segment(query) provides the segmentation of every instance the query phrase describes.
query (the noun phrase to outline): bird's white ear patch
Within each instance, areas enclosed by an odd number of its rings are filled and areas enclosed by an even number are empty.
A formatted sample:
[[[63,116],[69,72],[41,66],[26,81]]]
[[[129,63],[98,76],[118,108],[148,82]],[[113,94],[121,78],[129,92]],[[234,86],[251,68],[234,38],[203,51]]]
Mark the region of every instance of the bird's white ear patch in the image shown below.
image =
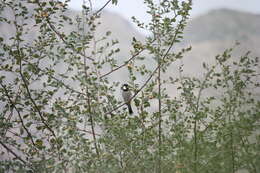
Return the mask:
[[[124,91],[128,91],[129,89],[128,85],[127,84],[123,84],[125,85],[122,85],[121,89]]]

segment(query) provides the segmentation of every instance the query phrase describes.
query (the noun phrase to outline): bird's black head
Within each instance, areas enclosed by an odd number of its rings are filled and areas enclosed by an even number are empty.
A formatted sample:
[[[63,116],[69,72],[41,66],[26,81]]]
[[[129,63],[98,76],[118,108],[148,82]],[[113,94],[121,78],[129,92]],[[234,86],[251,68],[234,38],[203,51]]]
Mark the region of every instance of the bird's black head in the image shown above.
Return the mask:
[[[128,91],[129,89],[129,85],[127,84],[123,84],[121,88],[123,91]]]

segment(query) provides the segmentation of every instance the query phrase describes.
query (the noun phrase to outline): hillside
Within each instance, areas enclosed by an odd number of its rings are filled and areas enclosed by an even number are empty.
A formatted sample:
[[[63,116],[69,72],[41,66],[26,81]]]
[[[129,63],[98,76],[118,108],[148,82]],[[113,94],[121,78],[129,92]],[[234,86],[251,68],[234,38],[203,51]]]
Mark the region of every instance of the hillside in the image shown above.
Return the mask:
[[[196,74],[200,73],[201,65],[204,61],[209,63],[213,63],[215,56],[222,53],[225,49],[230,48],[234,46],[236,42],[239,42],[240,44],[233,53],[234,57],[242,56],[244,54],[248,51],[251,51],[251,56],[260,56],[260,51],[259,47],[260,43],[260,15],[257,15],[248,13],[225,9],[218,9],[220,10],[215,10],[201,16],[191,19],[186,28],[184,34],[184,41],[182,44],[182,46],[186,47],[190,45],[193,49],[186,56],[183,62],[185,64],[186,70],[185,72],[189,74]]]
[[[213,10],[208,13],[198,17],[192,19],[188,25],[186,29],[186,36],[187,40],[190,40],[194,42],[208,41],[229,40],[233,40],[244,41],[252,39],[254,37],[260,37],[260,15],[251,14],[249,13],[231,10],[225,9],[220,9],[218,10]]]
[[[171,69],[169,69],[168,75],[175,77],[178,73],[178,66],[183,63],[184,65],[184,73],[187,75],[201,76],[203,74],[202,69],[202,62],[213,63],[216,55],[220,54],[227,48],[233,47],[236,41],[241,42],[240,46],[235,49],[234,53],[234,57],[241,56],[250,50],[251,52],[251,56],[260,56],[260,51],[259,47],[260,43],[260,15],[225,9],[212,10],[206,14],[190,19],[184,33],[184,41],[174,47],[174,50],[184,47],[192,46],[192,50],[185,55],[184,59],[180,62],[175,62]],[[130,57],[131,43],[133,36],[142,41],[145,37],[140,33],[125,19],[118,15],[110,12],[104,11],[100,20],[101,24],[98,28],[96,34],[97,40],[103,37],[108,30],[112,32],[111,39],[117,39],[120,43],[115,47],[119,47],[121,51],[116,56],[119,62],[123,62]],[[0,23],[0,29],[1,31],[0,36],[6,39],[15,34],[13,29],[9,25]],[[119,72],[110,76],[113,79],[117,81],[126,82],[129,80],[126,76],[128,76],[127,69],[122,68]],[[25,36],[25,40],[28,42],[37,36],[38,28],[32,27],[33,23],[33,19],[28,25],[29,33]],[[80,13],[76,11],[69,11],[67,14],[74,20]],[[61,32],[69,32],[76,28],[74,26],[69,25]],[[10,17],[10,13],[7,11],[1,16],[6,17]],[[143,80],[141,76],[137,77],[141,81]],[[146,64],[152,66],[151,61]]]
[[[206,14],[193,18],[191,18],[185,30],[184,37],[185,40],[182,43],[183,46],[192,45],[196,52],[198,47],[200,55],[214,55],[225,48],[232,46],[236,40],[237,41],[242,43],[242,50],[252,50],[253,55],[260,56],[260,50],[257,45],[260,45],[260,14],[258,15],[237,11],[225,9],[212,10]],[[96,32],[98,37],[102,37],[106,32],[108,30],[112,31],[112,36],[120,41],[120,47],[123,51],[122,54],[128,54],[128,47],[130,44],[133,36],[143,41],[144,36],[137,32],[133,26],[125,19],[118,15],[110,12],[104,11],[101,18],[101,24]],[[9,25],[0,23],[0,29],[1,31],[0,36],[7,38],[14,34],[14,28],[11,28]],[[30,40],[37,35],[37,28],[31,28],[33,21],[27,26],[30,30],[29,34],[27,35],[25,39]],[[80,13],[76,11],[71,11],[67,14],[73,19]],[[11,13],[7,11],[1,16],[9,18]],[[73,28],[73,26],[68,26],[64,32],[70,32]]]

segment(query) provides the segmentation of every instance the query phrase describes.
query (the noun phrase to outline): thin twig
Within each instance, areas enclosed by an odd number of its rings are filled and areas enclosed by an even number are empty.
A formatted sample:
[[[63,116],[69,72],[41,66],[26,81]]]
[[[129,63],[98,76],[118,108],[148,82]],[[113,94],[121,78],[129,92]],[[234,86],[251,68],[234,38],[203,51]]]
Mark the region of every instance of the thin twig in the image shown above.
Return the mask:
[[[121,65],[104,74],[100,76],[100,79],[114,72],[127,65],[131,61],[139,55],[145,50],[145,47],[144,47],[141,49],[133,55],[132,56],[131,58],[130,58],[125,62]],[[154,39],[150,42],[152,43],[157,39]]]
[[[142,49],[138,52],[136,53],[129,59],[121,65],[104,74],[99,77],[102,78],[103,78],[108,75],[116,71],[125,66],[137,56],[146,49],[143,49],[145,48]]]
[[[81,129],[77,128],[77,130],[88,133],[93,135],[92,131]],[[95,135],[100,136],[101,136],[101,134],[95,133]]]
[[[46,18],[47,23],[53,32],[57,35],[58,35],[58,37],[62,40],[64,44],[68,45],[70,49],[71,49],[75,52],[76,52],[82,56],[84,56],[83,53],[81,53],[76,50],[75,49],[72,44],[69,43],[65,40],[63,35],[58,32],[54,26],[55,25],[52,25],[49,19],[49,18],[50,17]],[[84,57],[92,61],[94,61],[94,59],[90,57],[86,56]]]
[[[19,110],[16,106],[14,102],[12,100],[9,94],[7,88],[3,85],[5,84],[0,83],[1,86],[4,90],[5,94],[9,101],[11,105],[11,107],[13,107],[16,111],[21,122],[22,126],[25,130],[33,145],[35,146],[35,143],[31,134],[27,128],[26,127],[22,118],[21,114]]]
[[[28,165],[28,163],[19,156],[6,145],[1,141],[0,140],[0,144],[9,152],[14,156],[15,156],[16,159],[20,160],[23,164]]]
[[[161,59],[158,59],[158,109],[159,109],[158,113],[159,113],[158,117],[159,121],[158,128],[158,142],[159,148],[158,146],[159,152],[158,173],[161,173],[161,156],[162,134],[162,109],[161,111],[162,107],[161,94]]]
[[[57,81],[58,82],[67,89],[80,95],[86,96],[86,94],[76,90],[72,88],[68,85],[63,82],[59,79],[51,75],[49,75],[47,76]],[[23,61],[25,62],[33,66],[35,66],[33,64],[26,60]],[[39,68],[36,69],[40,71],[42,72],[45,72],[43,69]]]
[[[96,153],[99,157],[99,152],[97,144],[96,135],[95,130],[93,117],[92,112],[90,100],[90,94],[88,90],[88,88],[86,85],[86,91],[88,96],[87,98],[88,112],[90,116],[91,129],[92,133],[91,132],[94,141],[95,151],[96,149]]]
[[[27,82],[22,72],[22,56],[20,54],[20,50],[19,53],[20,58],[19,67],[19,73],[21,77],[24,84],[24,86],[28,95],[29,99],[32,103],[36,112],[38,113],[42,122],[46,127],[52,134],[55,138],[56,136],[54,132],[48,124],[46,123],[41,111],[36,103],[32,97],[30,90],[29,90]]]
[[[143,91],[143,89],[151,79],[157,71],[158,70],[158,66],[151,74],[145,82],[141,87],[141,88],[136,91],[131,98],[132,100],[142,89]],[[113,110],[110,111],[105,113],[106,115],[109,114],[110,114],[121,107],[127,103],[123,103],[121,104],[113,109]]]
[[[151,74],[144,83],[141,87],[142,88],[139,88],[131,98],[132,100],[140,91],[144,90],[143,89],[148,83],[152,78],[159,68],[159,66],[157,66]],[[176,33],[172,40],[172,41],[170,45],[166,51],[163,57],[162,58],[162,63],[166,57],[169,53],[175,42],[177,35],[177,30]],[[123,103],[121,104],[113,109],[113,110],[106,112],[105,115],[110,114],[121,107],[127,103]],[[179,25],[177,29],[178,31],[179,27]]]
[[[65,83],[53,76],[50,75],[48,76],[55,80],[59,82],[59,84],[60,84],[66,88],[67,89],[80,95],[86,96],[86,94],[76,90],[72,88],[68,85],[65,84]]]
[[[113,0],[108,0],[101,8],[94,13],[94,15],[98,15],[98,13],[99,13]]]
[[[92,133],[91,132],[94,141],[94,145],[96,152],[96,153],[99,158],[99,151],[96,138],[94,123],[94,121],[92,113],[93,113],[91,107],[92,109],[91,103],[91,99],[89,91],[88,84],[86,84],[86,95],[87,95],[86,99],[88,107],[88,112],[90,116],[91,129]],[[84,69],[85,77],[87,80],[88,76],[87,69],[86,59],[84,59]],[[85,50],[84,53],[85,55]],[[95,46],[95,43],[94,44]]]
[[[18,98],[19,95],[20,97],[21,92],[21,88],[20,90],[21,85],[19,85],[16,95],[14,99],[13,103],[16,103]],[[13,109],[15,108],[11,107],[10,113],[6,121],[9,123],[11,121],[13,114]],[[7,128],[6,131],[5,130],[4,134],[5,136],[8,130]]]
[[[68,43],[64,38],[64,36],[57,31],[55,27],[51,22],[50,20],[50,16],[49,14],[46,18],[46,21],[51,30],[61,39],[64,44],[69,45],[67,46],[75,52],[81,55],[82,56],[83,56],[88,59],[92,61],[94,61],[94,59],[90,57],[84,56],[84,54],[79,52],[74,48],[72,44]],[[43,8],[43,7],[39,1],[37,1],[38,6],[42,8]]]

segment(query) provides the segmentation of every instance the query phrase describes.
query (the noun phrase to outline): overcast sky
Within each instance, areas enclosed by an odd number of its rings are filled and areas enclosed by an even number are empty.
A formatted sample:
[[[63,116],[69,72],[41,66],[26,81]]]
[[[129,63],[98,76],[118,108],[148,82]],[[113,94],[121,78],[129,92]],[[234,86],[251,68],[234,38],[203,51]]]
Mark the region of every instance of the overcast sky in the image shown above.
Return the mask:
[[[214,9],[223,8],[227,8],[232,9],[249,12],[253,13],[260,14],[260,0],[193,0],[193,8],[191,12],[191,17],[195,17],[199,15],[203,14],[210,10]],[[116,6],[111,4],[109,4],[106,8],[106,10],[114,12],[119,14],[126,19],[130,21],[132,16],[136,17],[142,21],[146,21],[148,19],[148,15],[145,13],[146,9],[145,5],[143,4],[143,0],[118,0],[118,4]],[[71,0],[70,5],[71,8],[80,10],[83,0]],[[94,8],[98,9],[104,5],[108,0],[92,0]],[[84,1],[88,2],[88,0]]]
[[[250,12],[260,14],[260,0],[193,0],[193,6],[192,13],[191,13],[193,17],[204,13],[212,9],[223,8],[228,8],[233,9]],[[129,19],[133,16],[135,16],[141,19],[145,20],[147,16],[145,15],[144,10],[146,9],[143,3],[143,0],[118,0],[118,4],[117,6],[113,5],[108,5],[106,9],[117,13],[121,15],[127,19]],[[83,0],[71,0],[70,7],[74,9],[80,9],[82,4]],[[107,0],[92,0],[93,4],[94,7],[98,9],[99,8],[107,2]],[[88,0],[84,1],[88,2]]]

